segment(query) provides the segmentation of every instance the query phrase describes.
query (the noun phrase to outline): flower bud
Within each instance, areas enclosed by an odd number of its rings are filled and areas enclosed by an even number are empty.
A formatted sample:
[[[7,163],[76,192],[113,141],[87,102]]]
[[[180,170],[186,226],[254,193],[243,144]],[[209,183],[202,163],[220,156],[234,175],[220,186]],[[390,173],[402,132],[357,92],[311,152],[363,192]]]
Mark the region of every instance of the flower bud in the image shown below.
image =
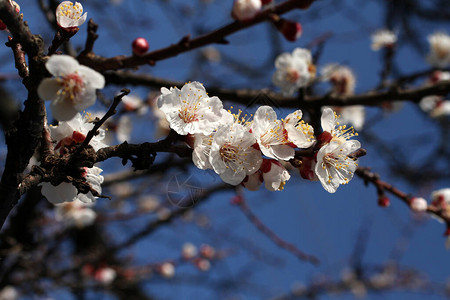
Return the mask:
[[[132,48],[133,54],[137,56],[141,56],[145,54],[148,50],[149,49],[149,45],[146,39],[141,37],[139,37],[134,40],[132,44]]]
[[[240,21],[248,21],[252,19],[260,10],[262,6],[262,4],[261,0],[235,0],[233,4],[232,15],[233,18]]]
[[[390,206],[390,199],[386,196],[379,196],[378,199],[378,205],[381,207],[386,207]]]
[[[277,27],[278,31],[282,33],[285,38],[289,41],[293,42],[295,41],[301,36],[302,32],[302,28],[301,23],[288,20],[282,18],[275,22],[274,23],[276,27]]]
[[[270,4],[272,1],[273,0],[261,0],[261,4],[264,5]]]
[[[412,198],[410,201],[410,206],[413,211],[418,212],[423,212],[427,210],[428,204],[427,206],[427,202],[425,199],[418,197],[416,198]]]

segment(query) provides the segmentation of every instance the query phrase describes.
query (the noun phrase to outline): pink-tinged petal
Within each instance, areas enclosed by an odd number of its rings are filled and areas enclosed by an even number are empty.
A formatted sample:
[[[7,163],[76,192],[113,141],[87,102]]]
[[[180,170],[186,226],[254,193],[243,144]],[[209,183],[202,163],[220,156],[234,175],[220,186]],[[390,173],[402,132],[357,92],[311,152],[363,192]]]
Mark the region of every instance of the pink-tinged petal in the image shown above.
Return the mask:
[[[75,200],[77,195],[77,189],[70,183],[63,182],[56,187],[49,183],[45,182],[40,184],[42,188],[41,192],[44,197],[46,197],[49,202],[56,204],[66,202],[70,202]]]
[[[52,112],[53,117],[57,120],[60,121],[66,121],[70,120],[74,117],[75,117],[78,112],[74,107],[70,101],[52,101],[50,105],[50,108]]]
[[[62,76],[74,73],[80,66],[77,60],[70,56],[66,55],[52,55],[46,63],[45,65],[47,70],[54,76]]]
[[[53,100],[57,98],[57,94],[58,92],[62,87],[60,83],[59,83],[54,79],[48,78],[44,78],[41,82],[38,87],[37,91],[40,98],[44,100]]]

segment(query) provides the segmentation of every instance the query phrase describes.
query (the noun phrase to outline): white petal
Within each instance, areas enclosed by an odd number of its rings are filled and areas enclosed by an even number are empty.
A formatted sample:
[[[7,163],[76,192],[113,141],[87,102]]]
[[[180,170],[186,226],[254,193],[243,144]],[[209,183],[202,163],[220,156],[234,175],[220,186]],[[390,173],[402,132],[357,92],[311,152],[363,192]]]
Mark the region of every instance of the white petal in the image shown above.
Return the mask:
[[[39,85],[37,91],[40,98],[44,100],[53,100],[57,98],[57,93],[62,87],[55,79],[49,78],[44,78]]]
[[[73,118],[79,112],[74,107],[70,101],[65,101],[61,100],[63,101],[52,101],[50,105],[50,108],[52,112],[53,117],[58,120],[61,121],[67,121]]]
[[[322,113],[321,120],[321,122],[322,130],[325,131],[332,133],[331,132],[335,127],[335,119],[336,121],[335,115],[332,109],[330,108],[325,108]]]
[[[40,193],[45,197],[46,197],[48,201],[54,204],[66,202],[70,202],[75,200],[77,195],[77,189],[70,183],[63,182],[57,186],[53,186],[52,184],[45,182],[40,184],[42,188]]]
[[[82,77],[84,82],[89,86],[95,89],[100,89],[104,88],[105,84],[105,80],[103,75],[96,71],[90,68],[83,65],[80,65],[78,69],[78,74]]]
[[[52,75],[57,76],[63,76],[65,75],[74,73],[80,66],[77,60],[70,56],[66,55],[52,55],[46,63],[45,65],[47,69]]]

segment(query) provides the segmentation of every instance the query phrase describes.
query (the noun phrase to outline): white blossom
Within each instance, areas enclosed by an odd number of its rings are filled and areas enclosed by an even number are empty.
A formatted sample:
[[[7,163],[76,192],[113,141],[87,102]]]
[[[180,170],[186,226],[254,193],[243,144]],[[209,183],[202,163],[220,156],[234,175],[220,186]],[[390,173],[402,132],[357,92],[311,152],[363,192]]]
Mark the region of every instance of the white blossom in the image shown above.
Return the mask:
[[[184,259],[191,259],[197,255],[198,253],[197,247],[191,243],[185,243],[182,247],[182,254],[181,254]]]
[[[344,142],[336,141],[332,141],[320,148],[317,154],[317,163],[315,167],[315,172],[322,185],[327,192],[332,193],[336,191],[340,184],[347,184],[352,178],[357,166],[357,160],[353,160],[347,156],[361,147],[359,141],[353,140],[349,140]]]
[[[379,30],[372,34],[371,38],[372,40],[371,49],[375,51],[379,50],[382,48],[387,48],[392,47],[396,44],[397,40],[397,35],[393,32],[389,30],[385,29],[381,30]]]
[[[80,201],[79,199],[73,200],[75,201],[56,204],[55,210],[55,214],[56,220],[63,223],[67,227],[74,227],[81,228],[92,225],[95,221],[97,215],[94,210],[90,207],[91,205]]]
[[[63,28],[71,28],[78,27],[85,22],[87,17],[87,13],[83,13],[83,9],[82,5],[78,2],[74,4],[70,1],[64,1],[59,4],[56,10],[56,20],[58,25]]]
[[[340,117],[330,108],[325,108],[322,113],[321,120],[321,126],[324,132],[322,135],[326,138],[325,142],[333,141],[337,141],[340,143],[342,143],[354,136],[359,135],[354,131],[353,127],[348,127],[345,125],[340,125],[339,119]],[[324,137],[321,138],[324,139]]]
[[[346,66],[335,64],[328,64],[323,67],[321,71],[322,75],[322,81],[328,81],[332,84],[333,88],[333,93],[340,95],[350,95],[354,94],[356,82],[356,77],[352,69]]]
[[[252,19],[261,9],[262,5],[261,0],[235,0],[233,4],[232,13],[233,18],[238,19],[236,20],[244,21]]]
[[[440,68],[444,68],[450,65],[450,37],[448,34],[441,32],[437,32],[433,34],[428,36],[428,40],[430,45],[430,52],[427,57],[427,60],[432,66]]]
[[[113,269],[109,267],[103,267],[95,271],[94,275],[94,279],[104,285],[108,285],[112,283],[116,277],[117,275],[116,271]]]
[[[95,202],[96,198],[90,190],[87,194],[79,193],[76,187],[72,183],[64,182],[60,183],[57,187],[48,182],[44,182],[39,185],[42,186],[41,193],[50,203],[57,204],[65,202],[70,202],[78,200],[85,203],[91,203]],[[85,171],[82,176],[86,179],[86,181],[91,187],[94,190],[99,194],[102,192],[101,183],[103,183],[104,178],[100,174],[103,170],[97,167],[90,168],[85,168]]]
[[[54,118],[60,121],[67,121],[73,118],[79,112],[94,104],[96,99],[96,89],[102,89],[105,84],[105,79],[101,74],[85,66],[81,65],[73,57],[66,55],[52,55],[45,65],[48,71],[55,77],[51,78],[46,78],[42,80],[38,87],[38,93],[40,98],[47,100],[51,100],[50,108]]]
[[[314,134],[314,130],[312,126],[302,120],[301,121],[302,115],[302,110],[297,110],[287,116],[283,121],[284,125],[284,129],[286,130],[288,136],[289,142],[293,143],[296,147],[301,148],[308,148],[312,146],[316,141]]]
[[[59,126],[50,126],[50,131],[51,137],[56,143],[55,150],[58,150],[58,154],[62,156],[72,152],[78,144],[83,142],[87,134],[95,126],[88,122],[89,116],[82,117],[79,113],[72,120],[65,122],[59,122]],[[87,194],[79,193],[77,189],[72,183],[66,182],[62,182],[57,187],[48,182],[44,182],[40,184],[42,187],[41,193],[47,198],[47,200],[54,204],[65,202],[71,202],[77,199],[85,203],[93,203],[96,198],[90,190]],[[101,195],[101,184],[103,181],[103,176],[99,175],[103,170],[95,166],[91,168],[84,168],[83,176],[94,191]],[[107,146],[103,142],[106,132],[102,129],[98,129],[98,134],[91,139],[89,144],[95,151]]]
[[[287,136],[287,132],[285,132],[283,121],[277,119],[276,113],[271,106],[261,106],[256,110],[251,128],[252,132],[256,139],[261,151],[265,156],[276,159],[288,160],[294,157],[295,152],[293,148],[289,145],[289,141]]]
[[[239,185],[246,176],[254,173],[259,169],[262,162],[261,152],[252,147],[256,142],[255,137],[250,133],[246,127],[238,123],[234,123],[220,127],[215,134],[211,146],[209,161],[212,167],[217,174],[219,174],[223,181],[232,185]]]
[[[160,271],[159,269],[161,275],[166,278],[169,279],[173,277],[174,277],[175,273],[175,267],[172,263],[168,262],[164,262],[160,267]]]
[[[284,189],[284,185],[291,177],[289,173],[282,164],[275,160],[264,160],[263,166],[261,167],[262,173],[263,178],[266,189],[270,191],[280,191]]]
[[[272,81],[276,86],[280,87],[283,93],[287,95],[293,95],[298,88],[307,86],[312,81],[315,76],[315,67],[312,63],[312,58],[309,50],[300,48],[296,48],[292,53],[284,53],[277,57],[275,64],[276,70],[272,77]]]
[[[17,289],[10,285],[7,285],[0,290],[0,300],[15,300],[19,299],[19,293],[17,290]]]
[[[422,212],[426,211],[428,206],[427,202],[424,198],[418,197],[416,197],[411,199],[410,204],[411,209],[416,212]]]
[[[197,82],[193,82],[184,85],[181,90],[175,87],[170,89],[165,88],[161,88],[162,95],[158,98],[157,104],[159,109],[164,113],[171,128],[181,135],[201,133],[207,135],[213,132],[221,123],[223,115],[226,113],[219,98],[208,96],[205,89],[201,83]]]

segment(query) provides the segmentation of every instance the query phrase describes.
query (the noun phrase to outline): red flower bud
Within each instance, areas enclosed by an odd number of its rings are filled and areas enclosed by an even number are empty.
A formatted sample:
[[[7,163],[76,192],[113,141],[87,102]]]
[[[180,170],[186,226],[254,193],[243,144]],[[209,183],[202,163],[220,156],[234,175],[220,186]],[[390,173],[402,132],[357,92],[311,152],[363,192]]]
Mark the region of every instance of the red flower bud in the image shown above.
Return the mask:
[[[379,196],[378,201],[378,205],[382,207],[386,207],[390,206],[390,199],[388,197],[384,196]]]
[[[143,55],[148,51],[149,47],[149,45],[146,39],[144,38],[137,38],[133,41],[132,46],[133,54],[139,56]]]
[[[271,3],[273,1],[271,0],[261,0],[262,5],[266,5]]]
[[[302,27],[300,23],[284,19],[280,19],[274,23],[277,28],[283,35],[287,40],[293,42],[295,41],[301,36],[302,32]]]

